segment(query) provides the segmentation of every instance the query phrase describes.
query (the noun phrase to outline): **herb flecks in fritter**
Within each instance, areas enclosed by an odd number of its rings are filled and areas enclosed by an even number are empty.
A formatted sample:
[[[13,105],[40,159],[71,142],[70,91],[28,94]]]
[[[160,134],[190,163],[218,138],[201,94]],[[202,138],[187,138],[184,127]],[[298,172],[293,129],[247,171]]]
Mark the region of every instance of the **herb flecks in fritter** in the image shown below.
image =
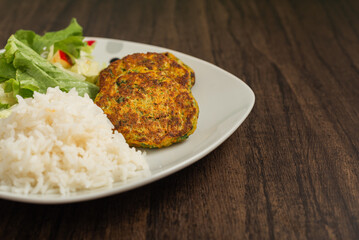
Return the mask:
[[[110,120],[114,125],[116,130],[123,134],[128,144],[132,146],[139,147],[158,148],[165,147],[184,140],[195,131],[199,112],[197,103],[189,88],[170,78],[164,71],[157,71],[158,67],[153,67],[154,70],[143,69],[141,65],[139,71],[128,71],[111,80],[107,79],[101,87],[100,91],[95,100],[95,103],[102,108]]]

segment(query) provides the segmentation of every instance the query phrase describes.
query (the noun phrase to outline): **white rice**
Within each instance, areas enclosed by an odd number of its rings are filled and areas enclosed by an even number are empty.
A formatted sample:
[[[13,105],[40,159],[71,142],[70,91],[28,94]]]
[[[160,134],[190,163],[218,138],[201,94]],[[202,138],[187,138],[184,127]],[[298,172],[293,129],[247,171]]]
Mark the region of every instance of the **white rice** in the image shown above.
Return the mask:
[[[148,174],[149,170],[144,154],[128,146],[122,134],[112,130],[113,126],[101,109],[87,96],[81,98],[74,88],[67,94],[57,88],[49,88],[46,94],[35,93],[33,98],[24,99],[18,96],[18,104],[13,107],[11,115],[7,118],[0,120],[0,190],[26,194],[37,194],[60,193],[64,195],[81,190],[103,187],[111,187],[113,183]]]

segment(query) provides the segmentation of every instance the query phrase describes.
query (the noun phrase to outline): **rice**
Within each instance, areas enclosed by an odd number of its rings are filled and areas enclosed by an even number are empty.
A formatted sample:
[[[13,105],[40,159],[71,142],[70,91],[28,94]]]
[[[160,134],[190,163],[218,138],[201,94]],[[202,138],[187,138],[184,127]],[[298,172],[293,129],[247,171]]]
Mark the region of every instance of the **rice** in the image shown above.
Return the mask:
[[[101,109],[87,96],[81,98],[74,88],[68,93],[63,92],[58,88],[48,88],[46,95],[35,92],[33,98],[24,99],[18,96],[18,104],[13,107],[10,116],[4,119],[0,119],[0,190],[25,194],[43,194],[58,193],[65,195],[75,191],[105,187],[111,187],[114,182],[122,182],[128,179],[147,175],[149,171],[144,153],[128,146],[122,134],[113,131],[113,126]]]

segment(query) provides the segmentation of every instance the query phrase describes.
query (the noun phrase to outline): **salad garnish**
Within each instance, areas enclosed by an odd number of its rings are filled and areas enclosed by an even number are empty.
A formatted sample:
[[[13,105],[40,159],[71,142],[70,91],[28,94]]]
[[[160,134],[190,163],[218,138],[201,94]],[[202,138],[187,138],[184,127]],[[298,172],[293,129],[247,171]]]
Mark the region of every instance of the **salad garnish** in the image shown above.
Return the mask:
[[[32,97],[34,91],[45,93],[48,87],[54,87],[58,86],[63,91],[68,91],[75,87],[80,95],[88,94],[93,100],[100,89],[96,85],[96,78],[100,70],[100,65],[93,58],[91,54],[95,46],[95,40],[84,41],[82,27],[77,23],[76,19],[72,19],[68,27],[62,30],[53,32],[48,32],[41,36],[30,30],[19,30],[10,36],[5,47],[5,51],[0,54],[0,110],[9,108],[17,102],[16,96],[19,95],[25,98]]]

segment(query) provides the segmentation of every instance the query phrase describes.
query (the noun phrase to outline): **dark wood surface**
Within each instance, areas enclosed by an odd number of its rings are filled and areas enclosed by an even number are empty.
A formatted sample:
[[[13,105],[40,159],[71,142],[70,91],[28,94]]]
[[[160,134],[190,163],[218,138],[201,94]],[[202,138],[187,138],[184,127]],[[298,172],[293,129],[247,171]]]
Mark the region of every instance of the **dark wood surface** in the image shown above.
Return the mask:
[[[213,63],[239,77],[252,88],[256,96],[256,102],[252,113],[231,137],[211,153],[196,163],[175,174],[156,182],[128,192],[105,198],[86,202],[62,205],[36,205],[0,200],[0,239],[359,239],[359,20],[359,1],[303,0],[282,1],[278,0],[256,1],[206,1],[202,0],[188,1],[46,1],[34,0],[30,1],[0,0],[0,45],[4,46],[8,37],[20,28],[33,30],[39,33],[58,30],[66,26],[74,16],[83,27],[85,35],[113,38],[157,45],[180,51]]]

